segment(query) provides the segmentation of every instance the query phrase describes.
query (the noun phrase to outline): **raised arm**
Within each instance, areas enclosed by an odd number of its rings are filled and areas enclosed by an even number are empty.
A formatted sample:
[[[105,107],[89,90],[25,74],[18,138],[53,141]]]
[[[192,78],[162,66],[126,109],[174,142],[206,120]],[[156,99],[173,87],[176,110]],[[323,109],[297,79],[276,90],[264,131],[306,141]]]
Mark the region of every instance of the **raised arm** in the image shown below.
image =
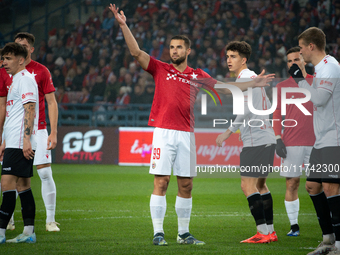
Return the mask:
[[[48,135],[47,145],[47,149],[50,150],[54,149],[56,147],[57,143],[57,133],[58,113],[58,106],[55,97],[55,93],[53,92],[45,95],[46,100],[48,105],[48,114],[50,122],[51,132],[49,136]]]
[[[31,145],[30,139],[33,129],[34,125],[35,107],[36,103],[30,102],[23,105],[25,113],[24,114],[24,129],[23,148],[23,153],[25,158],[29,160],[29,159],[33,159],[34,155],[34,152]]]
[[[120,28],[121,28],[127,45],[131,54],[139,63],[143,69],[147,69],[150,60],[150,56],[145,52],[140,49],[138,44],[126,23],[126,18],[123,11],[118,12],[119,8],[114,5],[116,4],[110,4],[109,8],[113,13],[115,17],[119,24]]]
[[[271,85],[269,84],[273,79],[275,75],[276,74],[272,74],[264,75],[265,71],[264,69],[258,76],[251,81],[245,82],[230,82],[226,83],[220,82],[218,81],[215,86],[218,84],[226,84],[235,86],[244,91],[251,87],[263,87]],[[229,89],[225,88],[219,88],[215,87],[217,92],[225,94],[231,94],[231,92]]]

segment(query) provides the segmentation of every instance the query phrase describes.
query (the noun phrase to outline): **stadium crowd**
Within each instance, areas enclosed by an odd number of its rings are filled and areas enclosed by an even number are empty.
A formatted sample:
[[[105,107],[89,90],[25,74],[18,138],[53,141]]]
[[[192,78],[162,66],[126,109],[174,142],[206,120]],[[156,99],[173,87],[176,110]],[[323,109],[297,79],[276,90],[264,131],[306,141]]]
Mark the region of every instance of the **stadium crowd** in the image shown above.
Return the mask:
[[[239,41],[244,40],[250,44],[253,52],[248,67],[258,73],[264,68],[267,72],[275,73],[277,78],[287,78],[285,53],[287,49],[297,45],[297,36],[308,27],[313,26],[321,28],[326,35],[328,53],[340,60],[340,36],[340,0],[310,0],[302,7],[297,0],[282,1],[278,0],[262,1],[226,0],[204,1],[147,0],[135,1],[122,0],[119,7],[128,18],[128,24],[141,48],[153,57],[169,63],[169,41],[172,36],[178,34],[188,35],[192,42],[189,65],[195,68],[201,68],[219,81],[232,77],[228,70],[224,48],[227,43],[234,40]],[[141,68],[128,51],[118,24],[107,6],[102,13],[92,12],[84,25],[78,19],[70,32],[64,28],[51,29],[48,41],[42,41],[36,46],[35,59],[49,68],[52,75],[54,84],[58,91],[56,95],[59,103],[87,103],[104,102],[122,105],[132,103],[152,103],[154,84],[152,77]],[[71,91],[78,96],[70,98],[66,92]],[[312,67],[307,67],[307,71],[312,72]]]

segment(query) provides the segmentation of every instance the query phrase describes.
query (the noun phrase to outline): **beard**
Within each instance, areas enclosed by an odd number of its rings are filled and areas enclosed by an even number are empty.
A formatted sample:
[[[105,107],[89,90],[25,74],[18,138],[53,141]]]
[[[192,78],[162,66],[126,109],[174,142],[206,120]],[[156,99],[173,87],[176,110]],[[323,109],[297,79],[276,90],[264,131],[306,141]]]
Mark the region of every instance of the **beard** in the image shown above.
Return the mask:
[[[179,57],[179,58],[175,60],[171,57],[170,58],[172,63],[176,65],[179,65],[185,61],[186,57],[184,55],[183,57]]]

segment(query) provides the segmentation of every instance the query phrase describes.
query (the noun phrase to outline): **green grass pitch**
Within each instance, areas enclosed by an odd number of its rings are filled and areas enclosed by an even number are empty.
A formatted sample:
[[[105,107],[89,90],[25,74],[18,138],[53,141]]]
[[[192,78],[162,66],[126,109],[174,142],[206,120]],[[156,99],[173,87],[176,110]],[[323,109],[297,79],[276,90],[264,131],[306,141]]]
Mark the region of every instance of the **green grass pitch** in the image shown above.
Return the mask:
[[[247,201],[240,189],[240,178],[229,178],[225,175],[201,175],[194,179],[193,198],[193,207],[190,225],[190,231],[197,238],[206,242],[205,246],[199,247],[176,244],[177,226],[177,217],[175,211],[175,199],[177,191],[176,179],[172,176],[167,194],[167,210],[164,224],[165,236],[169,245],[165,247],[159,247],[152,245],[153,230],[149,210],[149,202],[153,187],[153,176],[148,174],[148,167],[128,167],[105,165],[63,165],[53,164],[53,173],[57,188],[57,202],[56,221],[60,223],[60,232],[45,232],[45,210],[41,195],[41,182],[35,170],[32,185],[36,203],[36,228],[37,244],[4,244],[0,246],[0,254],[18,254],[22,255],[27,254],[262,254],[306,254],[316,247],[321,239],[321,233],[310,198],[304,188],[305,181],[302,177],[299,191],[300,205],[300,213],[299,220],[301,237],[287,237],[286,234],[289,230],[289,224],[284,205],[285,182],[284,178],[269,178],[267,183],[274,199],[274,225],[279,239],[277,243],[263,244],[239,244],[240,241],[249,237],[256,233],[255,223],[249,211]],[[7,239],[13,238],[22,232],[23,226],[20,209],[20,199],[18,199],[15,212],[16,230],[6,232]]]

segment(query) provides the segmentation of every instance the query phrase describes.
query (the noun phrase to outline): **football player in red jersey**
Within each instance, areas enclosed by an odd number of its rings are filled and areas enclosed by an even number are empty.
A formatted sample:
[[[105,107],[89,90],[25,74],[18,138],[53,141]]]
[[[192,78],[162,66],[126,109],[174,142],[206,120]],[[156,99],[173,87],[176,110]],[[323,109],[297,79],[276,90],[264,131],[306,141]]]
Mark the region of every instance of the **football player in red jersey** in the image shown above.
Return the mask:
[[[150,208],[154,231],[153,244],[163,246],[168,244],[164,238],[163,222],[166,210],[166,195],[172,168],[173,174],[177,176],[178,192],[175,207],[178,218],[178,229],[177,242],[183,244],[205,245],[205,243],[196,239],[189,231],[189,226],[192,204],[191,192],[193,185],[193,177],[197,175],[195,171],[196,157],[196,150],[193,130],[194,124],[194,118],[192,107],[200,87],[199,80],[208,79],[206,87],[211,89],[217,82],[201,69],[193,69],[187,65],[187,59],[190,52],[190,40],[185,36],[178,35],[173,37],[170,42],[170,56],[172,64],[164,63],[153,58],[139,48],[138,44],[126,23],[126,18],[123,11],[118,12],[118,8],[111,4],[109,8],[113,13],[123,33],[124,38],[132,56],[138,61],[141,67],[152,75],[155,81],[155,92],[148,124],[154,127],[152,154],[150,164],[150,174],[154,174],[154,189],[150,201]],[[236,85],[243,90],[250,86],[263,86],[273,77],[269,75],[262,79],[257,79],[251,82]]]

